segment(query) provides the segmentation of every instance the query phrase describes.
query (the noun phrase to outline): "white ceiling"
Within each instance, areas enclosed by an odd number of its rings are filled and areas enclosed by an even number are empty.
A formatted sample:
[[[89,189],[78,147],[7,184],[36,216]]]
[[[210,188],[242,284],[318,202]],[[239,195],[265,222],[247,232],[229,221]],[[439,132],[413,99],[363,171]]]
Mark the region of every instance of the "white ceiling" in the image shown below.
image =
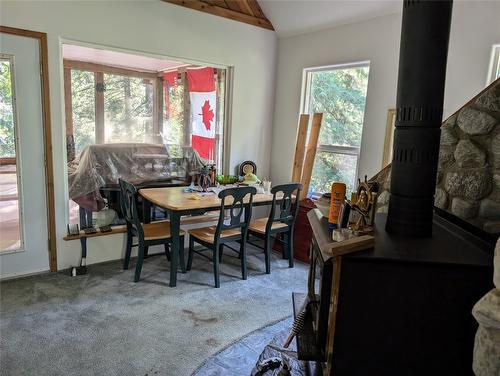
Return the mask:
[[[257,0],[267,18],[271,21],[279,37],[286,37],[319,30],[345,24],[357,22],[385,15],[402,11],[402,0]]]
[[[185,63],[164,59],[160,59],[132,54],[108,50],[92,48],[75,45],[63,44],[63,55],[64,59],[76,60],[80,61],[89,62],[117,67],[134,69],[142,71],[147,71],[154,72],[172,70],[183,66],[190,65]]]

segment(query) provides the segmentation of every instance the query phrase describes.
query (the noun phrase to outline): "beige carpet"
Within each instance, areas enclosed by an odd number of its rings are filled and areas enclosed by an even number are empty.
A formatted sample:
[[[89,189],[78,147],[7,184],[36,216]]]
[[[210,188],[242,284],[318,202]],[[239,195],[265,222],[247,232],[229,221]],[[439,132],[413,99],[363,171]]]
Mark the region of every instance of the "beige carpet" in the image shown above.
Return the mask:
[[[177,288],[168,288],[169,264],[163,256],[146,259],[143,269],[142,280],[138,283],[132,283],[134,262],[130,271],[122,271],[120,263],[116,262],[91,266],[88,275],[72,278],[62,274],[52,274],[2,282],[0,286],[0,351],[1,375],[189,375],[207,358],[246,334],[292,314],[291,292],[306,290],[307,266],[298,262],[292,270],[276,253],[273,257],[271,275],[264,274],[263,254],[258,250],[249,246],[249,278],[245,281],[240,279],[239,261],[231,251],[225,251],[221,267],[221,289],[213,288],[212,264],[195,254],[192,271],[184,275],[180,274]]]

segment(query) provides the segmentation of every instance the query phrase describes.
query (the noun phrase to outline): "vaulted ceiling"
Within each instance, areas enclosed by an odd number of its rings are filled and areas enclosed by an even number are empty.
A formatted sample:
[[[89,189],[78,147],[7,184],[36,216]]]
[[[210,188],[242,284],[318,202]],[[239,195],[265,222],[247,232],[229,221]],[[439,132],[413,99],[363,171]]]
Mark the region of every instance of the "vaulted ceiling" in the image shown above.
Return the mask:
[[[385,15],[402,11],[403,0],[258,0],[263,12],[272,23],[279,37],[284,37],[301,34],[347,24],[358,22]]]
[[[271,30],[274,30],[273,26],[262,11],[261,8],[256,0],[163,0],[163,1],[196,10],[250,24]]]
[[[401,12],[402,6],[402,1],[394,0],[258,0],[162,0],[167,2],[204,12],[276,31],[278,37],[285,37],[319,30],[344,24],[352,23],[393,13]]]

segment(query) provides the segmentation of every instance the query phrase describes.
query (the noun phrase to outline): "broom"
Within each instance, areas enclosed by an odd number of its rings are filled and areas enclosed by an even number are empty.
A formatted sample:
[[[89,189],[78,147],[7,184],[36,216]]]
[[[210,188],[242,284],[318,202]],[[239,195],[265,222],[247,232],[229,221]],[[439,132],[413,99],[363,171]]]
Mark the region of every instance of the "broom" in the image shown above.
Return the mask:
[[[308,307],[310,303],[310,302],[306,300],[298,315],[297,315],[295,319],[290,333],[284,344],[283,348],[288,348],[291,342],[296,335],[301,331],[304,326],[306,317],[308,312]]]

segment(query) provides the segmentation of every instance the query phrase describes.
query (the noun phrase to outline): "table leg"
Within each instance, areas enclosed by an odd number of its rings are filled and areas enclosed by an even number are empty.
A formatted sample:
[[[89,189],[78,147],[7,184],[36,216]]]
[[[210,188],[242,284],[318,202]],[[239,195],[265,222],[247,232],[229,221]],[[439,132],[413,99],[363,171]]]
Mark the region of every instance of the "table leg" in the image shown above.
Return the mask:
[[[143,202],[143,223],[147,223],[146,224],[151,222],[151,209],[152,205],[151,204],[148,200],[144,199],[142,200]]]
[[[172,240],[171,249],[170,286],[175,288],[177,279],[177,272],[179,257],[180,247],[185,245],[180,245],[180,215],[175,211],[170,211],[170,227]]]
[[[82,236],[80,239],[81,245],[81,254],[80,267],[85,266],[86,266],[87,248],[87,238],[86,236]]]

